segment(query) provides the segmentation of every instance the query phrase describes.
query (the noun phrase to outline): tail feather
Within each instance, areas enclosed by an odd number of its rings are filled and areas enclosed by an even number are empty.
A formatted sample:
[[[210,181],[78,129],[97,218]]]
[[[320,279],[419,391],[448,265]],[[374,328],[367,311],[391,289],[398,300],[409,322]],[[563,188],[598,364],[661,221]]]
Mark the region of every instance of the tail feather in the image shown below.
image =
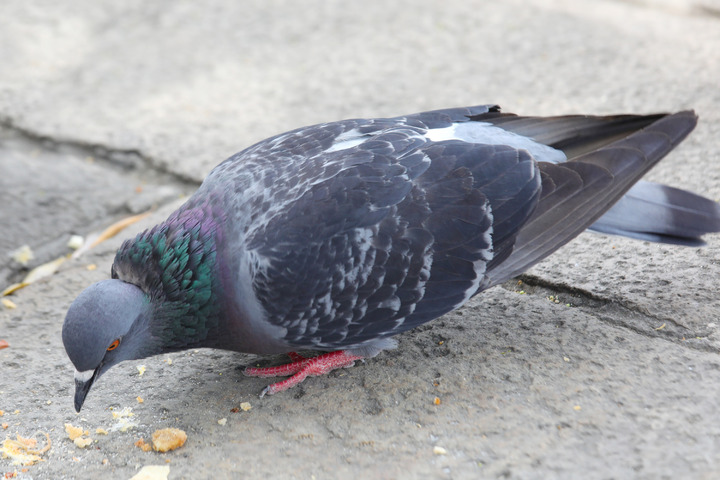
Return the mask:
[[[589,228],[600,233],[614,234],[647,241],[689,246],[701,246],[706,243],[700,237],[709,233],[720,232],[720,204],[706,198],[687,191],[652,182],[640,181],[635,185],[606,213]]]

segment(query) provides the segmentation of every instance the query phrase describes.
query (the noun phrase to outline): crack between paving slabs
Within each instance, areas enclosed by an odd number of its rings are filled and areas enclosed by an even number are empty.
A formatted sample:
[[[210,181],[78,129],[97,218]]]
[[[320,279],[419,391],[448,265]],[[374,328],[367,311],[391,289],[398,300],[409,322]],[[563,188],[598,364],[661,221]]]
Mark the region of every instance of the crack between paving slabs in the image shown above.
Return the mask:
[[[151,173],[151,180],[161,184],[174,186],[181,192],[188,195],[198,188],[200,181],[155,165],[152,158],[135,149],[120,149],[73,139],[64,139],[56,138],[16,125],[10,117],[2,116],[0,120],[0,128],[6,131],[25,144],[26,148],[38,149],[51,152],[63,152],[79,158],[91,157],[102,166],[106,166],[119,171],[123,175],[131,175],[130,171]],[[16,266],[9,262],[3,266],[8,273],[7,277],[12,279],[21,275],[25,268],[21,266]],[[49,240],[44,244],[39,244],[40,249],[45,245],[53,244],[54,240]]]
[[[518,277],[525,285],[543,290],[537,294],[546,296],[547,292],[567,295],[573,298],[582,300],[581,304],[574,306],[604,322],[619,327],[627,329],[644,336],[661,339],[696,350],[718,353],[720,348],[707,342],[712,330],[695,331],[671,318],[654,315],[632,302],[604,297],[583,289],[562,283],[555,283],[531,274],[524,274]],[[516,284],[512,281],[502,285],[505,289],[513,291]],[[537,293],[531,291],[526,293],[533,295]],[[632,322],[633,317],[638,320]],[[662,329],[657,328],[664,325]]]
[[[175,172],[156,164],[153,158],[144,154],[138,149],[124,149],[108,146],[98,143],[91,143],[76,139],[64,138],[57,138],[16,125],[10,117],[0,117],[0,128],[7,130],[35,147],[48,151],[58,151],[63,150],[78,157],[89,157],[124,171],[133,170],[143,170],[151,172],[156,175],[162,180],[173,183],[182,190],[189,189],[195,189],[202,183],[195,179],[182,173]],[[128,162],[127,158],[134,158],[140,161],[141,166],[133,165],[132,161]]]

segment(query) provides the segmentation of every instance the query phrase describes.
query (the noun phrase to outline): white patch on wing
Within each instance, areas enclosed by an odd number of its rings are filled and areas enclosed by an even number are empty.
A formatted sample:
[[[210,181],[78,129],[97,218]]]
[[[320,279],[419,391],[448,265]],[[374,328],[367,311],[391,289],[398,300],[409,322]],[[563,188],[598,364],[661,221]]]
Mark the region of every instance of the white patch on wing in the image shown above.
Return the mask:
[[[337,136],[332,146],[325,150],[326,153],[336,152],[354,147],[364,142],[368,138],[367,134],[360,133],[356,129],[352,129]]]
[[[556,163],[566,162],[567,158],[563,152],[538,142],[529,137],[522,136],[485,122],[464,122],[452,124],[448,127],[427,130],[425,137],[434,142],[453,140],[460,140],[468,143],[498,145],[507,145],[514,148],[527,150],[537,161]]]

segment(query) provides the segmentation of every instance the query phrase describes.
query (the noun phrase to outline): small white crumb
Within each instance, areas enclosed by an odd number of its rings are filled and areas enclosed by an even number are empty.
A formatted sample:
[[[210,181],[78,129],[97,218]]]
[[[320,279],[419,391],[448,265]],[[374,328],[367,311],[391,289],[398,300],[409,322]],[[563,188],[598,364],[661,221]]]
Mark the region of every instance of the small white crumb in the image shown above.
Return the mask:
[[[222,418],[217,421],[218,424],[224,426],[227,422],[227,418]]]
[[[146,366],[144,365],[139,365],[136,367],[139,372],[139,376],[141,376],[145,373],[146,369]]]
[[[438,446],[434,446],[433,451],[434,454],[437,455],[445,455],[447,454],[447,450],[445,448]]]
[[[112,432],[118,431],[125,432],[132,428],[136,428],[138,425],[129,418],[134,416],[134,414],[131,407],[126,407],[119,411],[113,411],[112,414],[113,418],[117,420],[117,423],[108,430]]]
[[[570,362],[570,358],[566,356],[562,358],[564,359],[563,360],[566,362]]]
[[[46,404],[48,405],[52,404],[52,400],[47,400]]]
[[[240,408],[244,411],[249,411],[252,407],[250,403],[248,402],[241,402],[240,404]]]
[[[129,480],[167,480],[170,471],[170,467],[166,465],[146,465],[136,474]]]
[[[72,249],[76,250],[82,246],[84,242],[84,238],[82,236],[78,235],[72,235],[68,241],[67,246]]]
[[[24,245],[9,253],[11,258],[18,263],[24,266],[26,266],[29,262],[35,258],[32,250],[29,245]]]
[[[125,417],[129,417],[134,416],[134,414],[131,407],[126,407],[121,410],[117,412],[113,411],[112,415],[114,419]]]

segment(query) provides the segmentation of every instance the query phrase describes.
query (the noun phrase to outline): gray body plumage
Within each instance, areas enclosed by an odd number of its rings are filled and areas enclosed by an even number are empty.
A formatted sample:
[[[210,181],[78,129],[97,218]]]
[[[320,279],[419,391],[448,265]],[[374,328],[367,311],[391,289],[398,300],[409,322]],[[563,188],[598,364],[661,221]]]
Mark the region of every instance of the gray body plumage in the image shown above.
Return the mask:
[[[187,203],[162,225],[126,243],[118,254],[112,273],[116,280],[134,284],[148,297],[152,307],[147,334],[152,347],[138,348],[123,358],[139,357],[170,350],[204,346],[256,353],[276,353],[300,350],[347,350],[365,358],[393,345],[392,336],[450,312],[481,291],[505,281],[532,266],[595,223],[597,230],[660,241],[697,245],[701,234],[720,230],[719,205],[690,193],[654,184],[641,184],[606,217],[599,218],[694,128],[697,119],[691,111],[670,115],[591,117],[522,117],[501,113],[494,105],[436,111],[388,119],[356,119],[311,126],[275,136],[234,155],[214,169]],[[101,339],[87,332],[87,299],[72,305],[62,334],[68,353],[80,372],[91,363],[84,352]],[[632,210],[652,203],[653,220],[641,225]],[[202,296],[191,290],[202,284]]]
[[[589,226],[642,175],[692,129],[696,118],[689,112],[670,117],[560,117],[556,119],[522,118],[498,113],[492,106],[434,112],[392,119],[349,120],[304,128],[268,139],[227,160],[212,172],[196,195],[202,199],[210,192],[226,192],[224,203],[229,217],[224,231],[232,237],[233,258],[240,259],[233,289],[241,292],[236,307],[247,309],[239,324],[254,334],[237,339],[237,350],[267,353],[305,349],[328,350],[385,347],[390,337],[459,307],[472,296],[527,269]],[[564,151],[551,145],[567,140],[568,125],[593,142],[570,144]],[[623,140],[641,127],[646,129],[629,140]],[[546,144],[526,135],[536,133]]]

